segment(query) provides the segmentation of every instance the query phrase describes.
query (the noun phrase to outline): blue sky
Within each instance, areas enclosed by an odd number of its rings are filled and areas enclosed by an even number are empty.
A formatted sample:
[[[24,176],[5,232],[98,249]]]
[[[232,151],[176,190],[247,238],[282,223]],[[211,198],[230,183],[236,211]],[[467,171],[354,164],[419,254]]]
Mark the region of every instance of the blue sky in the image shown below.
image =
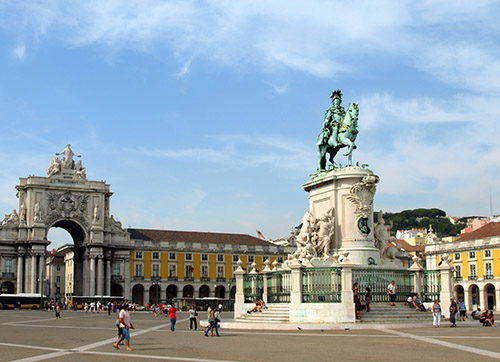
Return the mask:
[[[500,5],[493,1],[217,1],[21,1],[0,0],[0,207],[6,214],[18,206],[14,188],[20,176],[44,175],[52,157],[69,143],[82,158],[89,179],[106,180],[112,187],[111,211],[124,226],[254,234],[257,228],[269,239],[287,235],[308,208],[307,194],[300,187],[317,168],[316,141],[332,89],[342,89],[345,104],[360,101],[359,134],[353,160],[368,164],[381,179],[375,200],[375,208],[393,212],[416,207],[438,207],[455,216],[489,214],[489,190],[491,185],[494,213],[500,213],[499,173],[500,57],[498,17]]]

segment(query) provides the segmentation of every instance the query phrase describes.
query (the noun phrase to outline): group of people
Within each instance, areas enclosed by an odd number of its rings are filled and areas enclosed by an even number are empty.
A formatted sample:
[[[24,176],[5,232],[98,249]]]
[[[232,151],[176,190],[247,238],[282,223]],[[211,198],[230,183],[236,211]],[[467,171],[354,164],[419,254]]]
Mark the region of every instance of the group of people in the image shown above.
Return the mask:
[[[494,315],[492,310],[484,310],[479,316],[479,322],[482,323],[483,327],[494,327]]]
[[[409,306],[414,308],[420,311],[426,312],[427,310],[421,301],[421,300],[418,293],[411,293],[411,295],[409,296],[407,301]]]
[[[364,300],[366,304],[362,304],[360,295],[359,290],[359,286],[357,282],[356,281],[353,285],[352,289],[353,293],[353,301],[355,305],[356,319],[360,320],[361,318],[361,311],[365,309],[366,309],[367,312],[370,312],[370,307],[372,299],[372,293],[370,288],[366,287],[365,291],[366,291]]]
[[[249,314],[253,312],[262,312],[262,310],[267,309],[267,307],[263,299],[261,298],[255,298],[255,306],[251,309],[246,312]]]

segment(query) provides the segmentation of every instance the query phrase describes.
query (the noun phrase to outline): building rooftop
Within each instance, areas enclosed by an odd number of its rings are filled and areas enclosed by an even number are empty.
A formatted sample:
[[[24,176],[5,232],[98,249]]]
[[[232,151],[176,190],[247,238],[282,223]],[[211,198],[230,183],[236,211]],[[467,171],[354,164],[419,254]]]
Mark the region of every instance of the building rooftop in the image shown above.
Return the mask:
[[[404,250],[408,252],[414,252],[412,251],[419,252],[424,252],[425,248],[425,246],[418,246],[412,245],[407,242],[404,240],[394,240],[393,239],[392,244],[395,245],[399,244],[402,248]]]
[[[221,243],[247,245],[266,245],[268,246],[275,245],[269,242],[247,234],[214,233],[208,232],[175,231],[171,230],[138,229],[131,228],[126,229],[130,234],[130,239],[150,241],[164,241],[200,243]]]
[[[462,234],[456,241],[457,242],[470,240],[481,239],[498,236],[500,236],[500,222],[491,222],[469,233]]]

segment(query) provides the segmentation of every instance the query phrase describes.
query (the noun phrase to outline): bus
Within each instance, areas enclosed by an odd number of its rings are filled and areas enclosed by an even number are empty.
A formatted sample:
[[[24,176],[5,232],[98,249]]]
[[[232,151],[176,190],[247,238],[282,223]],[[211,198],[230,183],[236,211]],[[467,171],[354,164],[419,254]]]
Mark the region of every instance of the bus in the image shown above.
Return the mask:
[[[91,302],[95,302],[99,301],[103,306],[104,310],[108,302],[115,303],[113,302],[121,303],[125,301],[124,297],[120,296],[102,296],[96,295],[98,296],[73,296],[69,297],[69,301],[68,306],[69,308],[78,309],[83,309],[85,304],[86,303],[90,304]]]
[[[23,309],[40,309],[40,303],[42,298],[45,299],[45,296],[42,297],[40,294],[21,293],[17,294],[0,294],[0,302],[3,309],[12,309],[16,308]]]
[[[208,308],[208,304],[213,303],[217,307],[222,304],[222,311],[230,311],[234,310],[234,300],[230,300],[222,298],[212,297],[204,297],[202,298],[174,298],[173,302],[179,310],[188,310],[191,305],[194,305],[197,311],[206,311]]]

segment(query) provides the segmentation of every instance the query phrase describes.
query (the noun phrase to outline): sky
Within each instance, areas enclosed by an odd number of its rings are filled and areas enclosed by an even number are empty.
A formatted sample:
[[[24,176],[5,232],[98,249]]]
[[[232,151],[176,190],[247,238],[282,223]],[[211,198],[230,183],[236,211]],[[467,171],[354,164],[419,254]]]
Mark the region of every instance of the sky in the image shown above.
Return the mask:
[[[498,123],[500,116],[500,28],[498,24],[500,5],[497,1],[288,1],[152,1],[34,1],[0,0],[0,209],[6,214],[18,207],[15,188],[21,176],[44,175],[54,155],[70,143],[74,152],[81,155],[89,180],[104,180],[112,187],[111,213],[127,227],[252,234],[260,229],[266,238],[286,237],[308,209],[308,195],[301,187],[316,171],[318,155],[315,144],[333,89],[342,89],[344,106],[359,101],[359,132],[352,160],[365,164],[380,177],[373,208],[387,212],[424,207],[444,209],[449,216],[490,215],[490,188],[493,214],[500,214],[500,149]],[[49,238],[63,243],[64,237],[50,229]],[[346,157],[337,156],[336,161],[345,165]]]

